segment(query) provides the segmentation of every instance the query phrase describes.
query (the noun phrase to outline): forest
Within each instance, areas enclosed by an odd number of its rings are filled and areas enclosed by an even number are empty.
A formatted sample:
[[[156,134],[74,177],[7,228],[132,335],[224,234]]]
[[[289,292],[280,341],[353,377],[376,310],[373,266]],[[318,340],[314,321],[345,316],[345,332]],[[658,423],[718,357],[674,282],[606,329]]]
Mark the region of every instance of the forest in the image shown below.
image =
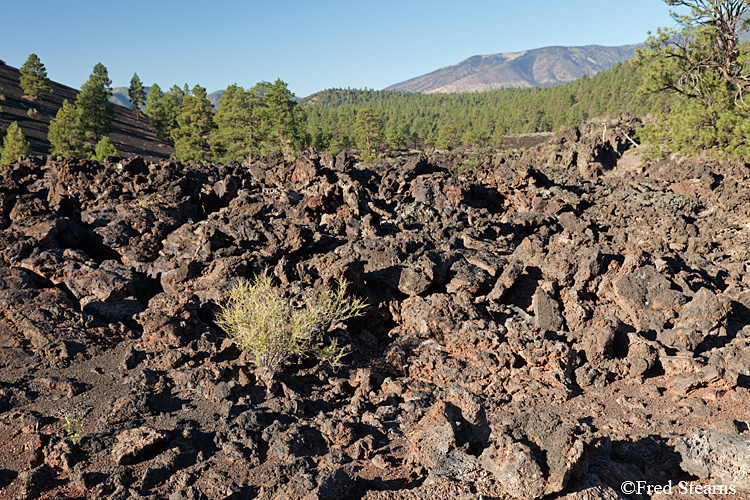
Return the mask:
[[[633,62],[623,62],[592,77],[585,76],[577,81],[553,87],[525,89],[506,89],[482,93],[446,94],[419,94],[384,91],[341,89],[325,90],[300,101],[303,120],[309,139],[314,147],[332,152],[359,146],[357,113],[364,108],[372,109],[380,120],[383,145],[388,148],[419,147],[447,149],[463,145],[490,146],[501,147],[505,134],[544,132],[554,131],[575,125],[596,117],[614,117],[624,113],[640,116],[669,109],[673,97],[663,93],[653,94],[642,92],[643,73]]]

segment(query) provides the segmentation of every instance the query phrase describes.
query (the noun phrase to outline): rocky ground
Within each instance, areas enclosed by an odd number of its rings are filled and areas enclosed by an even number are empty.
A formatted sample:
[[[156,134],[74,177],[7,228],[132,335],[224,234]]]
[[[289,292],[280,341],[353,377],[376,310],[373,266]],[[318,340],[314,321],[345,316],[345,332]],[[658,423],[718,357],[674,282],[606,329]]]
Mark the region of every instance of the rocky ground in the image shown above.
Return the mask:
[[[750,489],[749,391],[750,381],[750,170],[746,164],[699,159],[641,164],[629,138],[639,122],[624,119],[606,129],[592,124],[555,135],[536,147],[502,153],[401,153],[365,165],[349,154],[331,155],[305,151],[294,163],[272,155],[247,166],[182,164],[169,160],[148,164],[137,158],[99,165],[85,160],[28,158],[0,169],[0,482],[2,498],[187,499],[585,499],[621,497],[642,480],[641,498],[688,490],[697,498],[746,498]],[[344,276],[352,283],[349,291],[368,302],[366,316],[336,325],[327,334],[352,350],[341,369],[303,359],[286,367],[270,392],[255,380],[250,362],[214,324],[217,305],[237,277],[249,277],[268,268],[289,296],[299,298]]]

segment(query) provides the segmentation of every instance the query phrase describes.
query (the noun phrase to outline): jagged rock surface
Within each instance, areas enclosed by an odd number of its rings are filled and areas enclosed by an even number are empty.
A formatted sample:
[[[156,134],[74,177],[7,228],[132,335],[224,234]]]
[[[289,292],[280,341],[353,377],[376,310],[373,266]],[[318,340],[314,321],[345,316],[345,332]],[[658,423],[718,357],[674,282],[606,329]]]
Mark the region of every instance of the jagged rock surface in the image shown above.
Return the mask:
[[[609,127],[604,137],[595,124],[563,132],[524,153],[405,153],[364,165],[347,152],[334,156],[304,150],[293,163],[274,153],[244,166],[144,162],[136,158],[101,165],[85,160],[28,158],[0,169],[0,423],[0,492],[8,497],[228,499],[232,498],[545,498],[616,498],[624,481],[732,480],[741,492],[748,486],[726,470],[747,465],[734,460],[747,441],[750,322],[750,170],[745,164],[699,159],[633,165],[629,139],[638,123],[630,120]],[[240,352],[215,324],[215,312],[235,279],[266,271],[297,301],[343,276],[352,283],[348,291],[368,301],[366,316],[337,325],[327,335],[352,349],[342,370],[309,360],[294,360],[268,389],[255,378],[248,354]],[[719,442],[735,448],[713,454]]]

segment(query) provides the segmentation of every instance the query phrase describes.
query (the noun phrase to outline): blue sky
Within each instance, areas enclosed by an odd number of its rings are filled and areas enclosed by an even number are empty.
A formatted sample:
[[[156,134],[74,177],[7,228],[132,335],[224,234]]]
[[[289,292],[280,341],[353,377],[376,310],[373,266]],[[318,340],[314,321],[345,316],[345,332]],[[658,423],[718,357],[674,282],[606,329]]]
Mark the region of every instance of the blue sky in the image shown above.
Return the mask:
[[[77,88],[87,80],[96,62],[104,63],[115,86],[127,86],[135,71],[146,85],[157,82],[164,90],[174,84],[202,85],[211,92],[235,83],[247,88],[262,80],[283,79],[300,98],[329,87],[380,88],[456,63],[474,55],[517,51],[553,45],[618,45],[641,42],[659,26],[672,26],[668,6],[661,0],[624,0],[450,1],[381,0],[377,2],[337,1],[200,1],[132,0],[125,2],[82,0],[0,0],[3,31],[0,59],[18,68],[33,51],[42,59],[52,80]]]

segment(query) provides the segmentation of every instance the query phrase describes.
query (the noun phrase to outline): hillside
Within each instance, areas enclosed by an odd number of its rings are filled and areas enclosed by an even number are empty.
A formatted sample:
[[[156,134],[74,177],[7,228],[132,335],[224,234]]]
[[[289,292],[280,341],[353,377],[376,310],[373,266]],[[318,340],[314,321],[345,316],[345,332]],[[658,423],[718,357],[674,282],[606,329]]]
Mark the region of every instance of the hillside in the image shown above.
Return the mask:
[[[520,52],[473,56],[457,64],[391,86],[384,90],[391,90],[426,93],[482,92],[506,88],[523,88],[552,86],[576,80],[585,75],[591,76],[619,62],[633,58],[637,45],[628,45],[616,47],[590,45],[579,47],[547,47]]]
[[[23,98],[23,93],[20,87],[20,74],[17,68],[0,63],[0,87],[6,98],[2,105],[0,116],[0,130],[4,131],[10,123],[17,120],[35,154],[46,154],[50,147],[47,137],[50,120],[55,117],[64,100],[75,101],[78,91],[72,88],[52,81],[50,95],[47,99],[33,101]],[[149,128],[145,116],[138,119],[132,111],[120,105],[115,105],[115,110],[112,131],[109,136],[122,156],[142,156],[150,160],[168,158],[175,150],[169,145],[161,144],[153,131]],[[28,115],[29,109],[36,109],[36,114]]]
[[[310,96],[300,101],[307,129],[316,147],[333,153],[347,148],[357,139],[354,135],[357,111],[366,107],[376,112],[382,122],[387,147],[398,149],[404,146],[427,145],[441,149],[470,144],[504,147],[506,134],[523,133],[552,132],[578,124],[587,119],[605,117],[614,118],[624,113],[641,116],[669,108],[675,97],[665,94],[645,94],[638,91],[644,78],[634,63],[624,61],[591,77],[585,76],[573,82],[544,88],[516,88],[477,93],[427,94],[390,91],[331,89]]]

